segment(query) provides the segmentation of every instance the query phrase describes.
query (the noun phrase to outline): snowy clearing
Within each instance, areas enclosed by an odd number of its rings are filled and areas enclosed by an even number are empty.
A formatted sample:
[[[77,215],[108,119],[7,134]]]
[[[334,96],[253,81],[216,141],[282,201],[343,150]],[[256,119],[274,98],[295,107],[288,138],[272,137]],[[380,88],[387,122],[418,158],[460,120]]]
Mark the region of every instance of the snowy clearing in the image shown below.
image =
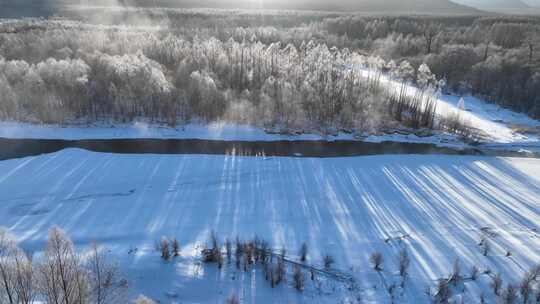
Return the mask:
[[[200,246],[206,242],[210,231],[214,229],[221,238],[250,238],[256,235],[269,241],[275,249],[285,247],[294,258],[304,240],[310,247],[308,263],[321,265],[322,255],[329,253],[336,259],[335,268],[355,279],[359,288],[354,292],[367,302],[389,303],[390,299],[383,285],[398,281],[396,260],[400,248],[406,248],[411,256],[410,279],[399,299],[405,303],[431,303],[425,292],[427,286],[434,288],[436,279],[449,276],[455,259],[459,258],[465,276],[473,266],[501,273],[505,282],[517,283],[525,271],[540,261],[540,160],[504,158],[412,155],[316,159],[311,158],[153,155],[127,155],[96,153],[68,148],[57,153],[0,162],[0,223],[17,235],[23,248],[35,251],[43,247],[49,227],[58,225],[65,229],[77,245],[83,248],[95,240],[109,249],[128,276],[132,295],[143,293],[164,303],[223,303],[234,289],[245,303],[335,303],[354,294],[329,279],[314,284],[308,280],[306,290],[301,294],[292,289],[291,281],[272,290],[258,271],[238,272],[231,266],[218,273],[216,266],[203,266],[198,261]],[[455,298],[464,297],[465,303],[476,302],[483,291],[489,303],[493,302],[489,276],[481,275],[477,281],[467,281],[454,289]],[[181,246],[181,257],[165,264],[154,250],[154,242],[164,235],[178,238]],[[368,255],[379,250],[385,258],[384,271],[380,275],[370,268]],[[486,234],[493,248],[487,257],[482,255],[478,242]]]
[[[490,143],[505,144],[534,144],[539,145],[540,121],[531,118],[524,114],[505,109],[500,106],[472,96],[460,96],[440,94],[436,100],[436,113],[441,117],[457,114],[462,121],[469,126],[478,130],[484,133],[488,136],[486,142]],[[380,75],[380,72],[374,72],[367,70],[362,70],[363,77],[379,78],[382,86],[387,86],[398,92],[402,89],[402,83],[393,79],[386,75]],[[406,85],[405,92],[409,97],[421,93],[419,89],[412,85]],[[463,98],[464,103],[460,109],[460,98]]]

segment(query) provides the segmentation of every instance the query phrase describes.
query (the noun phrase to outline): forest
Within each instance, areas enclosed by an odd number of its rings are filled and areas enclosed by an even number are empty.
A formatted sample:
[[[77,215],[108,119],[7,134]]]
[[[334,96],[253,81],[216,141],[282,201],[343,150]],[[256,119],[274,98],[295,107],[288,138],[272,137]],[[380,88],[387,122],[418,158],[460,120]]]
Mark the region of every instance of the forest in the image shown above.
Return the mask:
[[[455,123],[436,118],[433,100],[439,94],[474,95],[536,118],[540,117],[540,17],[469,16],[429,17],[370,16],[280,11],[257,12],[246,11],[150,9],[134,9],[104,14],[90,10],[62,18],[5,20],[0,23],[0,115],[2,119],[50,123],[67,123],[75,121],[111,121],[126,122],[141,118],[174,126],[191,122],[227,121],[254,125],[286,132],[372,132],[387,128],[400,127],[457,130]],[[406,83],[419,87],[421,93],[411,97],[403,93]],[[399,84],[396,90],[383,86],[380,80],[384,75]]]

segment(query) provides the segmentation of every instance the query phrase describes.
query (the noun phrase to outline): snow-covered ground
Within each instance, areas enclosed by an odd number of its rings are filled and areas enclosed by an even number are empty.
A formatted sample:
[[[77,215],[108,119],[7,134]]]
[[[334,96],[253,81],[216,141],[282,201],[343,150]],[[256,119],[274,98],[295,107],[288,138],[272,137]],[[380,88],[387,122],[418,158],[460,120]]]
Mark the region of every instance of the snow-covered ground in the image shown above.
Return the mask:
[[[406,248],[411,256],[410,279],[398,303],[431,303],[425,292],[427,286],[434,287],[436,279],[449,275],[455,260],[459,258],[465,277],[473,265],[501,273],[505,282],[517,283],[524,271],[540,261],[540,160],[437,155],[379,156],[322,159],[278,157],[274,158],[194,155],[128,155],[96,153],[75,149],[68,149],[56,153],[0,162],[0,223],[17,235],[23,247],[30,250],[39,250],[44,244],[48,229],[53,225],[60,225],[72,236],[77,246],[83,248],[94,240],[107,247],[128,277],[132,295],[143,293],[165,303],[222,303],[234,289],[245,303],[336,303],[345,298],[359,294],[365,302],[390,303],[385,286],[398,281],[396,259],[400,248]],[[198,261],[199,250],[213,228],[221,238],[249,238],[256,235],[267,240],[276,248],[285,247],[293,257],[304,240],[310,247],[308,263],[320,265],[322,255],[328,253],[336,258],[335,268],[353,277],[360,287],[355,291],[348,291],[336,282],[321,280],[321,288],[309,280],[306,291],[300,294],[291,287],[291,281],[272,290],[259,272],[236,272],[232,266],[220,272],[213,266],[203,266]],[[477,303],[483,291],[489,304],[494,302],[487,275],[481,275],[477,281],[468,281],[453,290],[456,298],[465,297],[465,303]],[[182,249],[181,257],[167,263],[162,262],[154,248],[154,242],[162,236],[178,237]],[[369,267],[368,256],[375,251],[383,252],[385,260],[383,273],[379,275]],[[487,257],[482,255],[477,242],[486,234],[493,248]]]
[[[43,125],[15,122],[0,122],[0,137],[7,138],[55,139],[77,140],[90,139],[115,139],[138,138],[181,139],[229,140],[252,141],[304,140],[319,140],[324,139],[333,140],[354,138],[349,134],[342,134],[338,136],[323,137],[316,134],[286,135],[288,134],[271,134],[262,129],[251,126],[217,122],[206,124],[188,124],[174,128],[140,121],[127,124],[108,124],[102,123],[75,125]]]
[[[446,117],[457,114],[461,121],[471,127],[477,129],[487,135],[486,142],[492,144],[513,146],[517,145],[540,146],[540,121],[533,119],[522,113],[518,113],[500,106],[472,96],[459,96],[442,94],[437,96],[436,103],[436,114],[440,117]],[[398,92],[402,89],[402,83],[380,73],[367,70],[361,70],[363,77],[378,77],[382,86],[386,86]],[[410,96],[414,96],[421,92],[418,88],[412,85],[406,85],[405,93]],[[463,109],[459,104],[461,97],[464,100]]]
[[[495,104],[489,103],[475,97],[469,96],[464,97],[465,105],[465,110],[458,110],[458,104],[461,97],[452,95],[443,95],[439,98],[437,107],[439,114],[444,115],[453,111],[459,111],[463,120],[475,128],[481,130],[491,137],[491,142],[504,144],[507,143],[511,144],[522,143],[538,143],[540,132],[540,121],[531,118],[524,114],[505,109]],[[534,131],[534,134],[527,134],[525,130]]]

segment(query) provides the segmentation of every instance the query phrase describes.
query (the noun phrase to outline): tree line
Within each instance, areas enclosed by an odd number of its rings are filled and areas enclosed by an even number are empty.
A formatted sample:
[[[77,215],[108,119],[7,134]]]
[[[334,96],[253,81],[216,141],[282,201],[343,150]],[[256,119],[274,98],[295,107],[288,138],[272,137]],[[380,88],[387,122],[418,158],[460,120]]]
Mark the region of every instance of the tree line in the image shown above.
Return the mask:
[[[224,120],[283,130],[319,131],[327,133],[343,130],[375,131],[383,127],[402,124],[414,128],[436,128],[433,103],[424,101],[433,97],[441,85],[425,63],[416,68],[407,61],[386,61],[377,56],[370,56],[345,48],[329,47],[326,43],[308,39],[297,45],[279,41],[266,44],[255,34],[241,28],[236,29],[236,34],[224,41],[209,35],[187,37],[170,31],[110,27],[60,21],[29,20],[5,24],[0,37],[0,90],[2,98],[0,114],[5,119],[60,123],[75,119],[129,121],[143,117],[155,122],[165,122],[173,126],[194,120],[205,121]],[[379,80],[383,72],[402,84],[415,83],[422,87],[422,96],[410,97],[382,85]]]

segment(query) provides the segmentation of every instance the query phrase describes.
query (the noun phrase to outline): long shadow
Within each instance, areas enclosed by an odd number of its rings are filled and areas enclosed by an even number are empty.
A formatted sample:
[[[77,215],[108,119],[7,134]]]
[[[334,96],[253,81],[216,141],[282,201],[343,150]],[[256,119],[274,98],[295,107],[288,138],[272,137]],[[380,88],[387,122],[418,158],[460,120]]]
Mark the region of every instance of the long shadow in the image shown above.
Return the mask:
[[[522,270],[505,257],[503,250],[512,250],[515,261],[525,269],[540,258],[540,240],[531,237],[532,229],[540,229],[540,183],[534,170],[520,169],[511,163],[528,161],[473,156],[455,157],[433,156],[374,156],[351,158],[281,158],[198,155],[128,155],[91,153],[79,150],[66,150],[52,155],[0,162],[0,188],[10,190],[0,192],[0,221],[19,236],[24,247],[36,250],[43,245],[49,226],[58,225],[66,229],[78,245],[82,246],[93,240],[112,247],[139,247],[141,253],[131,261],[129,270],[144,266],[158,257],[152,253],[153,242],[163,236],[176,236],[187,252],[197,254],[196,245],[206,242],[209,231],[216,230],[222,238],[250,238],[255,235],[268,240],[275,248],[286,247],[293,255],[304,241],[310,245],[310,261],[316,265],[327,252],[337,259],[336,267],[347,270],[351,265],[360,270],[354,273],[367,287],[373,274],[368,265],[368,256],[375,251],[383,252],[387,261],[386,267],[391,275],[399,249],[403,247],[410,251],[413,263],[411,267],[412,289],[421,291],[435,279],[448,274],[456,257],[461,258],[464,269],[487,266],[513,280],[521,275]],[[485,258],[477,247],[483,226],[497,230],[500,236],[493,240],[493,255]],[[397,237],[405,233],[411,236],[402,242],[386,241],[389,237]],[[190,279],[184,276],[180,285],[189,287]],[[12,208],[29,203],[36,203],[13,212]],[[179,277],[166,284],[178,284]]]

